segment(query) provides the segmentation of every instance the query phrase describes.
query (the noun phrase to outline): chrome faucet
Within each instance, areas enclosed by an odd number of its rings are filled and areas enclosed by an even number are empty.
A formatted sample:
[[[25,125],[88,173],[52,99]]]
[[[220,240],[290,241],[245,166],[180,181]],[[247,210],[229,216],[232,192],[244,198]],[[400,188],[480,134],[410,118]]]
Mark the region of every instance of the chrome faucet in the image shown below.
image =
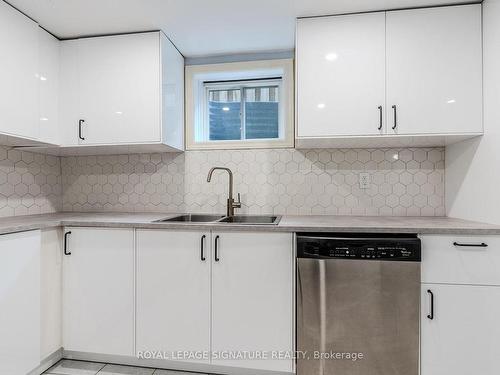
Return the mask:
[[[227,202],[227,207],[226,216],[234,216],[234,208],[241,208],[240,194],[238,192],[238,201],[236,202],[233,197],[233,175],[232,171],[228,168],[224,167],[214,167],[210,169],[207,178],[207,182],[211,182],[212,175],[215,170],[222,170],[228,172],[229,176],[229,190]]]

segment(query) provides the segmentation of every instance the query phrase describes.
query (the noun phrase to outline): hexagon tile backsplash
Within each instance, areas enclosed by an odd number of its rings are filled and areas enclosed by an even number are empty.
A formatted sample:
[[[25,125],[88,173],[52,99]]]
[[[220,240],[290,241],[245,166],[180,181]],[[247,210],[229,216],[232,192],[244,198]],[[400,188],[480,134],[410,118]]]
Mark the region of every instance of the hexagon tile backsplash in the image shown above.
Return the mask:
[[[31,214],[50,213],[58,211],[62,208],[61,162],[58,157],[35,154],[6,147],[0,146],[0,217]]]
[[[227,166],[234,172],[235,193],[240,192],[243,205],[239,213],[372,215],[421,216],[445,216],[444,197],[444,148],[416,148],[406,149],[279,150],[192,151],[179,154],[148,154],[134,155],[62,157],[63,211],[119,211],[124,212],[143,211],[224,213],[227,196],[227,174],[219,171],[215,173],[211,183],[206,182],[208,170],[213,166]],[[368,172],[371,185],[366,189],[360,189],[359,176],[360,172]]]

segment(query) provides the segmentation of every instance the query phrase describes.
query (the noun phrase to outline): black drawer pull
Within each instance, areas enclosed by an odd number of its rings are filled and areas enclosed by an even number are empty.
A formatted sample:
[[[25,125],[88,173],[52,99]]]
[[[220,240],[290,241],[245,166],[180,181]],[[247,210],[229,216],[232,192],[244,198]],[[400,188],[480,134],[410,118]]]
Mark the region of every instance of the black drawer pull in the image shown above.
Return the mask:
[[[382,106],[378,106],[379,112],[379,125],[378,130],[382,130],[383,124],[383,108]]]
[[[200,244],[201,250],[201,256],[200,254],[201,261],[205,261],[206,259],[205,255],[204,254],[204,248],[206,235],[202,235],[201,240],[201,246]]]
[[[484,248],[489,246],[487,244],[483,242],[484,243],[477,244],[463,243],[453,242],[453,245],[457,247],[480,247]]]
[[[394,105],[392,107],[394,115],[394,125],[392,127],[393,131],[394,130],[396,129],[398,125],[397,124],[397,107],[398,106]]]
[[[214,254],[214,258],[215,262],[219,262],[220,261],[219,254],[219,236],[218,234],[215,238],[214,243],[215,249]]]
[[[428,319],[433,320],[434,318],[434,296],[433,292],[429,289],[428,288],[427,293],[430,294],[430,312],[427,316]]]
[[[80,140],[85,140],[84,136],[83,138],[82,126],[85,121],[86,120],[80,119],[79,121],[78,136]]]
[[[67,239],[69,234],[70,236],[71,232],[72,231],[69,231],[64,233],[64,244],[63,248],[64,250],[64,255],[71,255],[71,252],[67,251]]]

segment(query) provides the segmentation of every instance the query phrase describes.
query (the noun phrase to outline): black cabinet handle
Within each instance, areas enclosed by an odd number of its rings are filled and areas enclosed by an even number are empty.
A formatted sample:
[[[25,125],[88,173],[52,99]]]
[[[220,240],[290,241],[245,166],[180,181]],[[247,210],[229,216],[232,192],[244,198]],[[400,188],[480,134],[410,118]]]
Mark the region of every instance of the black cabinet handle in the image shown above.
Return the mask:
[[[430,296],[430,314],[427,315],[427,318],[431,320],[435,319],[434,318],[434,296],[433,292],[429,289],[428,288],[427,292]]]
[[[206,235],[202,235],[201,240],[200,249],[201,247],[200,252],[201,253],[200,255],[201,261],[206,261],[206,258],[204,254],[204,247]]]
[[[69,231],[64,233],[64,255],[71,255],[71,252],[68,252],[67,249],[67,239],[69,234],[71,234],[71,231]]]
[[[484,243],[477,244],[463,243],[453,242],[453,245],[457,247],[488,247],[488,245],[487,244],[483,242]]]
[[[80,119],[79,122],[78,136],[80,140],[85,140],[85,139],[82,134],[82,126],[85,121],[86,120]]]
[[[378,106],[379,112],[379,125],[378,130],[382,130],[383,124],[383,108],[382,106]]]
[[[219,257],[219,240],[220,238],[218,234],[215,238],[214,243],[215,248],[214,253],[214,258],[216,262],[219,262],[220,258]]]
[[[394,124],[392,128],[394,131],[397,127],[397,107],[398,106],[394,105],[392,107],[394,114]]]

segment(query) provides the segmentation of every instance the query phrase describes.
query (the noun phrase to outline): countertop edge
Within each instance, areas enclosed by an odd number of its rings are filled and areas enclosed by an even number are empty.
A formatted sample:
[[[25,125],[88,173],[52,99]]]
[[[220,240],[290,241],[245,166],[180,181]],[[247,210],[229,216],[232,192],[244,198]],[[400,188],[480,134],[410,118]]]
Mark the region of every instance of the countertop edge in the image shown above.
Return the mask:
[[[291,233],[335,232],[340,233],[403,233],[425,235],[500,235],[500,228],[487,224],[483,227],[444,227],[409,227],[385,225],[357,225],[353,226],[317,225],[293,225],[289,224],[267,225],[245,225],[213,223],[198,224],[186,223],[165,223],[120,221],[119,217],[116,221],[104,220],[82,220],[70,218],[68,219],[62,218],[49,220],[41,218],[39,222],[22,223],[0,226],[0,234],[6,234],[34,230],[68,226],[75,227],[127,228],[170,230],[214,230],[244,232],[253,231]]]

